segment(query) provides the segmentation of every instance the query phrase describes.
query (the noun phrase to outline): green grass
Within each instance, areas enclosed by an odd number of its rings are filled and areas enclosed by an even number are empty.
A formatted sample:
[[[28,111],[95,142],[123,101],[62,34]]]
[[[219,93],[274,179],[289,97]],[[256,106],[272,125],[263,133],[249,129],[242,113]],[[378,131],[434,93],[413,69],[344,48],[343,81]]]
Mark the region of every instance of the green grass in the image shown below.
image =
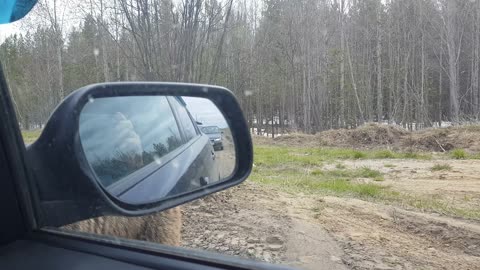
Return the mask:
[[[21,132],[25,143],[28,144],[32,143],[40,136],[41,132],[41,130],[39,129],[37,130],[25,131],[25,130]]]
[[[384,164],[384,167],[387,168],[394,168],[397,166],[393,164]]]
[[[328,179],[333,178],[349,179],[362,178],[369,178],[373,179],[377,181],[383,181],[383,175],[381,172],[365,167],[358,169],[347,170],[343,169],[327,170],[316,169],[311,171],[309,175],[316,176],[320,176]]]
[[[322,179],[316,179],[311,176],[291,176],[283,175],[278,177],[272,176],[272,177],[256,175],[252,175],[251,179],[256,182],[263,184],[278,186],[286,191],[330,194],[339,195],[349,195],[357,197],[377,197],[385,187],[371,183],[355,183],[350,180],[343,177],[338,177],[338,179],[331,179],[332,175],[324,174]]]
[[[368,150],[362,151],[353,149],[337,148],[303,148],[295,147],[273,146],[265,146],[255,146],[255,164],[265,166],[275,166],[276,164],[283,163],[293,164],[303,166],[319,166],[324,162],[328,162],[340,160],[357,159],[432,159],[431,155],[426,153],[406,152],[395,152],[388,150]]]
[[[306,194],[330,195],[342,197],[354,197],[366,200],[378,201],[383,203],[417,209],[423,211],[435,212],[457,217],[480,220],[480,209],[458,207],[442,198],[427,196],[414,196],[393,190],[388,186],[382,185],[376,182],[384,180],[384,175],[379,171],[365,167],[354,169],[348,169],[338,161],[352,159],[390,159],[410,157],[424,159],[430,158],[429,154],[419,153],[402,153],[390,151],[378,151],[374,150],[362,151],[348,149],[326,148],[310,149],[302,148],[271,146],[255,146],[255,167],[249,179],[260,184],[273,186],[290,193],[300,192]],[[434,171],[452,169],[447,165],[438,164],[430,168]],[[327,170],[321,168],[324,162],[331,163],[336,163],[335,169]],[[374,182],[362,182],[357,179],[372,179]],[[385,164],[384,167],[394,167],[394,165]]]
[[[389,190],[383,193],[381,197],[381,201],[392,204],[399,205],[409,208],[414,208],[422,211],[439,213],[445,215],[469,219],[480,220],[480,209],[474,208],[465,208],[456,206],[452,203],[441,198],[424,196],[414,196]]]
[[[337,163],[335,166],[336,169],[346,169],[346,166],[340,163]]]
[[[334,159],[355,159],[358,153],[367,156],[365,152],[354,151],[347,149],[298,149],[279,147],[255,147],[255,162],[256,166],[250,179],[259,183],[278,186],[288,191],[298,191],[314,193],[326,193],[346,195],[361,197],[377,197],[385,187],[374,183],[358,183],[352,180],[360,178],[367,178],[376,181],[381,181],[385,178],[381,172],[365,167],[354,169],[348,169],[342,164],[337,164],[333,170],[325,170],[321,169],[322,163],[330,161]]]
[[[388,159],[395,158],[395,154],[392,151],[388,150],[381,150],[375,153],[375,155],[376,158],[384,159]]]
[[[453,168],[448,164],[436,164],[429,170],[434,171],[449,171]]]
[[[468,155],[467,154],[465,151],[466,150],[460,149],[455,149],[450,153],[452,158],[457,159],[466,159]]]
[[[366,153],[360,151],[356,151],[356,150],[352,152],[352,157],[355,159],[363,159],[367,157]]]

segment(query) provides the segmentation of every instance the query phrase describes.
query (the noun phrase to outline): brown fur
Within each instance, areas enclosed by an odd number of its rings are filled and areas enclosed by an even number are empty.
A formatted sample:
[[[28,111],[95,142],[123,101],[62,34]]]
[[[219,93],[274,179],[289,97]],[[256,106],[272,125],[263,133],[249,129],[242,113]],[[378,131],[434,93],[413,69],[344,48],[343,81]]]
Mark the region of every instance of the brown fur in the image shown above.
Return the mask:
[[[137,217],[105,216],[87,220],[64,226],[65,229],[90,233],[113,236],[123,238],[141,240],[168,245],[179,246],[181,243],[181,238],[182,216],[181,209],[178,207],[147,216]]]

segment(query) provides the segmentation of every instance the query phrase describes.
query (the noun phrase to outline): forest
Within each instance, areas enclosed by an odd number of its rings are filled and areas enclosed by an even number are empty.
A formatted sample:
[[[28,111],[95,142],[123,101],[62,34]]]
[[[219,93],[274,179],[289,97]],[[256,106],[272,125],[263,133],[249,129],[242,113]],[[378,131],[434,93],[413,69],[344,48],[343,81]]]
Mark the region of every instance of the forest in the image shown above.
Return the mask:
[[[0,59],[10,88],[21,127],[26,130],[42,128],[54,108],[71,92],[87,84],[114,81],[170,81],[202,83],[225,86],[236,93],[253,132],[275,134],[294,132],[314,133],[334,128],[354,128],[367,122],[398,124],[411,130],[477,121],[480,115],[480,1],[476,0],[184,0],[98,0],[83,1],[42,0],[21,24],[20,31],[7,37],[0,46]]]

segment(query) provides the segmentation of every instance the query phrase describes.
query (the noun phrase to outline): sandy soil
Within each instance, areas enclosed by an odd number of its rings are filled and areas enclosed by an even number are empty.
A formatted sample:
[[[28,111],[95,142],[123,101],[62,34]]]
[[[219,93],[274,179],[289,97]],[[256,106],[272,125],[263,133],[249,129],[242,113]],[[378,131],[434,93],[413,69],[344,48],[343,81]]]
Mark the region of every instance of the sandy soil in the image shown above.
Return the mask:
[[[233,173],[235,166],[236,162],[235,153],[235,146],[233,142],[231,133],[229,129],[223,129],[224,134],[223,135],[223,150],[215,151],[216,158],[221,180],[229,177]]]
[[[240,186],[184,206],[184,246],[295,266],[301,269],[480,269],[480,222],[449,217],[431,213],[426,213],[357,199],[303,194],[291,194],[247,181]],[[343,162],[348,167],[360,167],[365,166],[383,171],[387,174],[383,184],[411,194],[448,196],[460,204],[479,206],[480,182],[480,161],[450,161],[366,160],[353,162]],[[430,168],[435,164],[450,163],[453,169],[447,172],[431,172]],[[395,168],[387,168],[384,164],[394,164]]]
[[[380,171],[385,174],[385,181],[377,184],[389,186],[396,190],[404,192],[408,194],[440,198],[448,200],[452,204],[461,207],[473,207],[480,208],[480,160],[429,160],[425,161],[419,160],[360,160],[356,161],[348,161],[341,163],[350,168],[355,168],[366,167]],[[431,168],[437,164],[447,164],[451,166],[451,170],[445,171],[432,171]]]

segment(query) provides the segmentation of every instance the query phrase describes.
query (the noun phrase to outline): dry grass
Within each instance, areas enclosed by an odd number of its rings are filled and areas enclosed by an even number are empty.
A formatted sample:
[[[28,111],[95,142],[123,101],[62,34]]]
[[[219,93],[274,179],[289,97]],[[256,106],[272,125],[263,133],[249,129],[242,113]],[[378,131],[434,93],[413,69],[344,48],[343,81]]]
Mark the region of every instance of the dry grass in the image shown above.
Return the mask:
[[[430,128],[412,132],[395,125],[388,125],[369,123],[354,129],[345,129],[329,130],[318,133],[314,135],[295,133],[278,137],[272,140],[268,138],[254,136],[254,142],[260,144],[307,147],[326,147],[324,146],[363,149],[386,149],[383,154],[388,158],[389,151],[394,151],[415,152],[420,151],[447,152],[456,149],[462,149],[469,153],[480,153],[480,125],[470,125],[445,128]]]
[[[37,139],[40,135],[42,130],[38,129],[36,130],[32,130],[28,131],[24,130],[21,132],[24,140],[25,145],[26,144],[30,144],[36,141]]]

